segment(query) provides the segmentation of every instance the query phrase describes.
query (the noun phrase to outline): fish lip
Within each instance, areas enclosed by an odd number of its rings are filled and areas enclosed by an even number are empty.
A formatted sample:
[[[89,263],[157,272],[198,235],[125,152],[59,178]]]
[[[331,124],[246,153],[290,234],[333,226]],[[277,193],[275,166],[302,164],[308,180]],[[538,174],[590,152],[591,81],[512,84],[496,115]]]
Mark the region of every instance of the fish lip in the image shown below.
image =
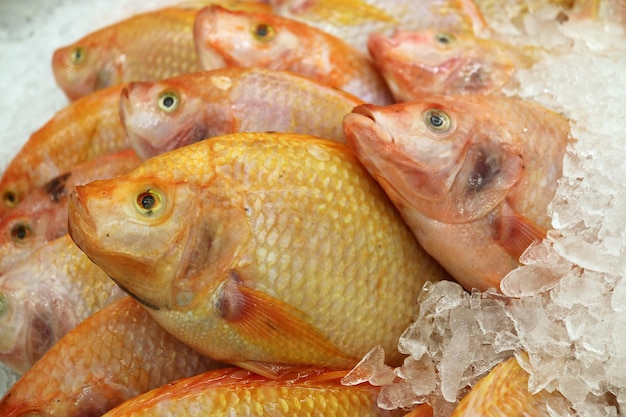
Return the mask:
[[[74,191],[70,195],[68,199],[68,232],[73,241],[80,249],[84,251],[85,243],[85,235],[94,234],[96,230],[96,225],[84,203],[84,198],[82,198],[83,190],[84,186],[76,186]]]

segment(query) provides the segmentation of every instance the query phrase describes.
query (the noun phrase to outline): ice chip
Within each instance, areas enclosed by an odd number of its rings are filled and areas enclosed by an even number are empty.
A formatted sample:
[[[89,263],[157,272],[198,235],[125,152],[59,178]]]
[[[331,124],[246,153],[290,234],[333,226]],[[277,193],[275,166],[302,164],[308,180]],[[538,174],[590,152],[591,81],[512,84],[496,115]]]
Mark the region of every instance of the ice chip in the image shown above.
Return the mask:
[[[385,357],[385,353],[382,347],[376,346],[369,351],[361,360],[347,375],[342,378],[341,383],[344,385],[356,385],[364,382],[368,382],[376,386],[390,384],[395,377],[393,369],[384,363]]]

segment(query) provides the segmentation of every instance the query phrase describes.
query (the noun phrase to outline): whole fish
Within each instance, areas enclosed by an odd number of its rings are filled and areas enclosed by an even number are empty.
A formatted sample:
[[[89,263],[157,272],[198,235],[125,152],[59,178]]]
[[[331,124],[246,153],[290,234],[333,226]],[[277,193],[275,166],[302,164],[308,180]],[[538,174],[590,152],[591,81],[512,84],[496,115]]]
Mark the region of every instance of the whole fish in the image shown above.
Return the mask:
[[[78,248],[67,234],[34,252],[19,266],[0,276],[0,362],[19,373],[25,372],[60,338],[85,318],[124,295],[101,269],[91,262]]]
[[[181,74],[200,70],[193,41],[193,25],[198,10],[208,4],[221,4],[225,7],[236,9],[267,10],[268,6],[259,1],[215,0],[211,1],[187,1],[184,6],[165,8],[138,14],[93,32],[73,43],[56,50],[53,55],[52,66],[55,80],[71,101],[84,96],[96,90],[132,81],[153,81]]]
[[[78,165],[71,170],[51,180],[42,187],[31,192],[26,197],[16,208],[0,220],[0,275],[46,243],[67,234],[67,196],[72,192],[75,185],[81,185],[99,179],[110,178],[128,172],[139,164],[139,159],[132,149],[96,158]]]
[[[72,169],[75,165],[95,157],[123,150],[128,148],[123,127],[119,117],[119,97],[123,86],[118,86],[98,92],[72,103],[58,112],[42,127],[31,135],[15,157],[11,161],[0,179],[0,219],[21,202],[30,191],[45,184],[52,179]]]
[[[371,55],[390,88],[396,101],[407,101],[418,100],[430,95],[487,94],[498,92],[509,83],[515,70],[531,67],[536,59],[532,49],[519,47],[495,40],[480,38],[469,33],[459,33],[455,34],[431,30],[413,31],[398,31],[391,38],[375,32],[369,37],[368,46]]]
[[[254,67],[291,71],[314,79],[329,86],[343,90],[358,97],[366,102],[384,105],[392,103],[393,100],[385,82],[366,53],[355,48],[336,37],[307,24],[270,13],[231,11],[218,6],[210,6],[198,13],[195,24],[194,36],[199,60],[203,69],[212,69],[225,66]]]
[[[163,330],[140,305],[129,297],[124,297],[86,319],[62,338],[10,388],[0,402],[0,414],[4,417],[19,417],[29,415],[44,417],[62,416],[67,417],[97,417],[127,400],[172,381],[224,366],[202,356]]]
[[[368,384],[345,386],[340,383],[340,379],[347,372],[303,368],[275,380],[269,379],[238,368],[229,368],[208,372],[174,382],[130,400],[105,414],[106,417],[148,417],[237,416],[260,417],[271,415],[275,417],[324,416],[328,417],[341,416],[349,417],[402,416],[406,412],[382,410],[377,405],[377,396],[379,388]]]
[[[547,207],[555,193],[558,179],[562,173],[562,160],[570,138],[568,121],[561,116],[540,106],[524,101],[493,96],[432,96],[419,101],[382,107],[370,105],[359,106],[343,120],[345,132],[358,157],[383,187],[417,237],[422,246],[434,257],[467,289],[499,288],[500,279],[518,265],[519,257],[532,241],[543,238],[550,223]]]
[[[195,143],[151,158],[127,175],[78,187],[70,199],[69,230],[76,243],[126,291],[140,301],[166,330],[206,356],[264,374],[272,375],[272,364],[312,365],[348,369],[375,345],[383,346],[391,363],[398,363],[397,340],[416,315],[416,296],[425,281],[446,277],[440,266],[424,253],[378,185],[361,166],[346,145],[306,135],[272,132],[268,133],[238,133]]]
[[[225,68],[185,75],[154,83],[132,83],[123,91],[120,103],[120,116],[125,127],[130,145],[143,159],[207,138],[244,131],[275,131],[304,133],[345,142],[345,138],[341,124],[344,115],[363,102],[357,98],[292,73],[255,68]]]

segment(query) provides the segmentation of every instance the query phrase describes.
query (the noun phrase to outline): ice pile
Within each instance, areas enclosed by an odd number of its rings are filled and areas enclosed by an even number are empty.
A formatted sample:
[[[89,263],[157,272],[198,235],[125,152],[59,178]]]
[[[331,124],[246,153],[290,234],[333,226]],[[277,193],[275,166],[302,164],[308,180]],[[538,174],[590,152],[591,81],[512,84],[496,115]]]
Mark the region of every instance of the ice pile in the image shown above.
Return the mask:
[[[534,394],[542,390],[553,392],[546,407],[552,416],[614,416],[626,408],[626,89],[626,39],[621,27],[585,21],[571,21],[563,25],[543,24],[530,15],[524,23],[528,35],[554,48],[553,53],[532,68],[516,74],[520,85],[506,92],[536,102],[563,114],[571,120],[572,135],[577,139],[569,148],[557,194],[549,208],[554,228],[544,242],[531,246],[522,258],[524,265],[508,275],[502,283],[503,297],[494,293],[464,292],[455,283],[443,282],[426,286],[420,295],[421,317],[402,336],[398,347],[409,356],[400,368],[392,370],[370,355],[346,381],[369,380],[383,386],[378,402],[385,408],[407,407],[426,401],[433,405],[437,416],[448,416],[456,403],[495,363],[515,355],[523,368],[530,373],[529,388]]]

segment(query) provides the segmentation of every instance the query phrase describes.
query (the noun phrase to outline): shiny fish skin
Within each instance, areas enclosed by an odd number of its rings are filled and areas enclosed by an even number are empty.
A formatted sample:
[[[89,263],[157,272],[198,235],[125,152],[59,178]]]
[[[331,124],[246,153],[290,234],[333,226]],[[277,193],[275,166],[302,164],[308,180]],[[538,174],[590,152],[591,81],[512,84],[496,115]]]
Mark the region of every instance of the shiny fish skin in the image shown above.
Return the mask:
[[[423,247],[445,267],[467,290],[497,288],[504,275],[517,266],[520,254],[534,241],[542,239],[550,225],[547,207],[554,195],[562,170],[563,157],[570,138],[568,120],[540,106],[524,101],[494,96],[440,96],[384,107],[368,105],[360,106],[344,119],[344,129],[349,142],[367,169],[382,185]],[[438,129],[431,124],[440,122],[442,127]]]
[[[21,202],[30,191],[43,185],[55,177],[70,170],[77,164],[98,156],[120,151],[128,148],[123,129],[119,116],[119,98],[122,86],[103,90],[70,104],[58,112],[42,127],[33,133],[4,171],[0,180],[0,219]]]
[[[185,75],[153,83],[130,83],[122,94],[120,105],[120,116],[127,132],[130,146],[144,159],[206,138],[244,131],[276,131],[304,133],[345,142],[345,138],[341,124],[344,115],[363,102],[354,97],[295,74],[262,69],[225,68]],[[175,108],[164,108],[161,100],[168,95],[176,101]]]
[[[370,57],[365,53],[349,45],[342,40],[319,29],[301,22],[270,13],[259,13],[240,11],[230,11],[218,6],[210,6],[199,12],[195,24],[194,37],[198,56],[201,66],[206,70],[225,66],[256,67],[289,71],[309,77],[329,86],[345,91],[369,103],[384,105],[393,103],[393,99],[384,80],[376,69]]]
[[[42,247],[25,259],[19,267],[12,269],[0,277],[0,361],[17,372],[22,373],[29,369],[52,345],[84,319],[124,295],[122,291],[116,287],[106,274],[85,256],[67,234]]]
[[[139,160],[136,154],[131,149],[121,152],[96,158],[75,166],[72,170],[54,178],[43,186],[29,193],[23,201],[0,221],[0,275],[8,271],[11,267],[48,242],[67,234],[67,196],[72,192],[75,185],[82,185],[94,180],[110,178],[128,172],[139,164]]]
[[[119,284],[143,303],[155,319],[171,333],[210,358],[262,372],[262,363],[301,364],[350,368],[374,345],[382,344],[391,363],[398,363],[397,339],[416,315],[416,295],[426,280],[436,280],[446,276],[439,266],[422,251],[383,192],[359,164],[346,145],[304,135],[280,133],[241,133],[206,140],[151,158],[128,175],[76,188],[70,199],[70,233],[79,246]]]
[[[37,416],[44,417],[98,417],[124,401],[174,380],[223,366],[203,357],[164,331],[149,315],[145,310],[129,297],[125,297],[85,320],[66,335],[27,372],[11,388],[0,402],[0,415],[7,417]]]
[[[212,371],[176,382],[135,398],[110,411],[104,417],[172,417],[237,416],[260,417],[267,416],[282,417],[334,416],[353,417],[381,417],[402,416],[404,412],[378,409],[376,402],[378,388],[365,384],[350,387],[341,385],[339,380],[345,372],[330,372],[322,370],[303,368],[294,375],[290,375],[274,381],[237,368]]]

